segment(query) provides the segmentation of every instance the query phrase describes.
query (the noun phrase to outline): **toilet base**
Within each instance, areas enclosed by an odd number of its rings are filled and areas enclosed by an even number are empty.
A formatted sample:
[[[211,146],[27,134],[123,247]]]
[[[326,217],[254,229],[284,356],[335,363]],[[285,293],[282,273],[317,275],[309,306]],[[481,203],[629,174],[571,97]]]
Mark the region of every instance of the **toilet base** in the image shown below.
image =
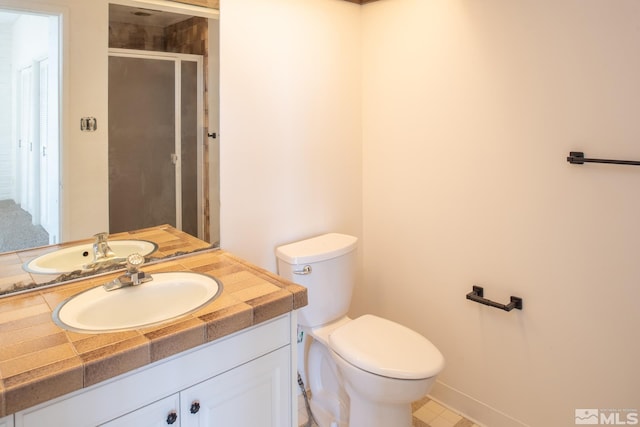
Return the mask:
[[[319,427],[349,427],[349,423],[342,421],[336,420],[334,416],[330,413],[327,410],[312,399],[309,402],[312,414]]]
[[[412,427],[412,411],[411,404],[401,403],[392,404],[377,402],[372,402],[366,399],[359,398],[358,393],[351,393],[347,386],[347,391],[350,397],[349,427]]]
[[[345,391],[340,384],[341,381],[334,362],[330,353],[327,348],[314,338],[308,348],[307,355],[307,367],[306,372],[308,379],[310,394],[309,402],[313,415],[320,427],[349,427],[348,418],[349,399]]]

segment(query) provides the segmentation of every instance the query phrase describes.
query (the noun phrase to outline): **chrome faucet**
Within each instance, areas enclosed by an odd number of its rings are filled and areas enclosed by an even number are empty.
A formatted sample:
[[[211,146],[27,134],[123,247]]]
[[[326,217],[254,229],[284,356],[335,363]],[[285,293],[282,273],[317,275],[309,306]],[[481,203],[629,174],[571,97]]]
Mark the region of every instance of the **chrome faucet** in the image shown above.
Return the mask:
[[[122,275],[110,282],[103,285],[104,288],[107,292],[125,287],[136,286],[149,281],[153,280],[152,276],[148,275],[138,269],[144,264],[145,260],[143,256],[137,253],[135,253],[128,256],[126,261],[127,269],[126,273]]]
[[[93,249],[93,261],[82,266],[82,270],[95,270],[121,264],[125,261],[125,258],[120,257],[116,257],[116,255],[107,243],[108,233],[103,232],[94,235],[95,239],[92,247]]]
[[[116,257],[113,251],[109,246],[107,241],[108,233],[102,232],[94,235],[95,241],[93,245],[94,263]]]

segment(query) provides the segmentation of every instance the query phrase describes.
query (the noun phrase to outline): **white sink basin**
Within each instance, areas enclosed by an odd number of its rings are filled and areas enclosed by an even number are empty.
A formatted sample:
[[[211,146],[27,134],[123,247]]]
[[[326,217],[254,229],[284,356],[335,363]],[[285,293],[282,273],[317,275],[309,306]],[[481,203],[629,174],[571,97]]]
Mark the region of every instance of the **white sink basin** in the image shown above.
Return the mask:
[[[93,243],[87,243],[63,248],[40,256],[24,264],[24,268],[27,272],[42,274],[58,274],[67,273],[78,270],[82,270],[84,266],[93,262]],[[136,253],[146,256],[152,253],[157,249],[157,245],[153,242],[142,240],[112,240],[107,243],[118,258],[126,259],[129,254]]]
[[[141,328],[172,320],[197,310],[217,298],[222,291],[222,284],[215,278],[207,275],[189,272],[169,272],[151,274],[153,280],[139,285],[106,291],[102,285],[80,293],[64,301],[57,306],[53,314],[53,320],[58,326],[71,331],[92,333],[111,332]]]

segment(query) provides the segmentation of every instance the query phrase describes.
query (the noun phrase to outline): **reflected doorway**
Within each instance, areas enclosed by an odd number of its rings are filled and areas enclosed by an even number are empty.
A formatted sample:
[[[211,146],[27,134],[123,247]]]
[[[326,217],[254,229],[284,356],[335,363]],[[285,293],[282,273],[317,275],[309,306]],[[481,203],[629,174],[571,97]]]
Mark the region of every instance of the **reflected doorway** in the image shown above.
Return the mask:
[[[4,252],[57,243],[60,235],[59,212],[59,184],[60,180],[59,151],[60,143],[59,128],[60,34],[60,16],[24,11],[0,9],[0,252]]]

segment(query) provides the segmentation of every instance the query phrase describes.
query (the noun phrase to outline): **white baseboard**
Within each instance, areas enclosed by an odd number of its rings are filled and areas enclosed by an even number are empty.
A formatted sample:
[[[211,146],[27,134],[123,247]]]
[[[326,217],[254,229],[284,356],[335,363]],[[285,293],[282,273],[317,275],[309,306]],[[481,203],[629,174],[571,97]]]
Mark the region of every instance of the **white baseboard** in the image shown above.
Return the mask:
[[[528,425],[510,416],[475,399],[470,396],[443,383],[436,381],[429,395],[432,399],[456,412],[479,425],[490,427],[529,427]]]

